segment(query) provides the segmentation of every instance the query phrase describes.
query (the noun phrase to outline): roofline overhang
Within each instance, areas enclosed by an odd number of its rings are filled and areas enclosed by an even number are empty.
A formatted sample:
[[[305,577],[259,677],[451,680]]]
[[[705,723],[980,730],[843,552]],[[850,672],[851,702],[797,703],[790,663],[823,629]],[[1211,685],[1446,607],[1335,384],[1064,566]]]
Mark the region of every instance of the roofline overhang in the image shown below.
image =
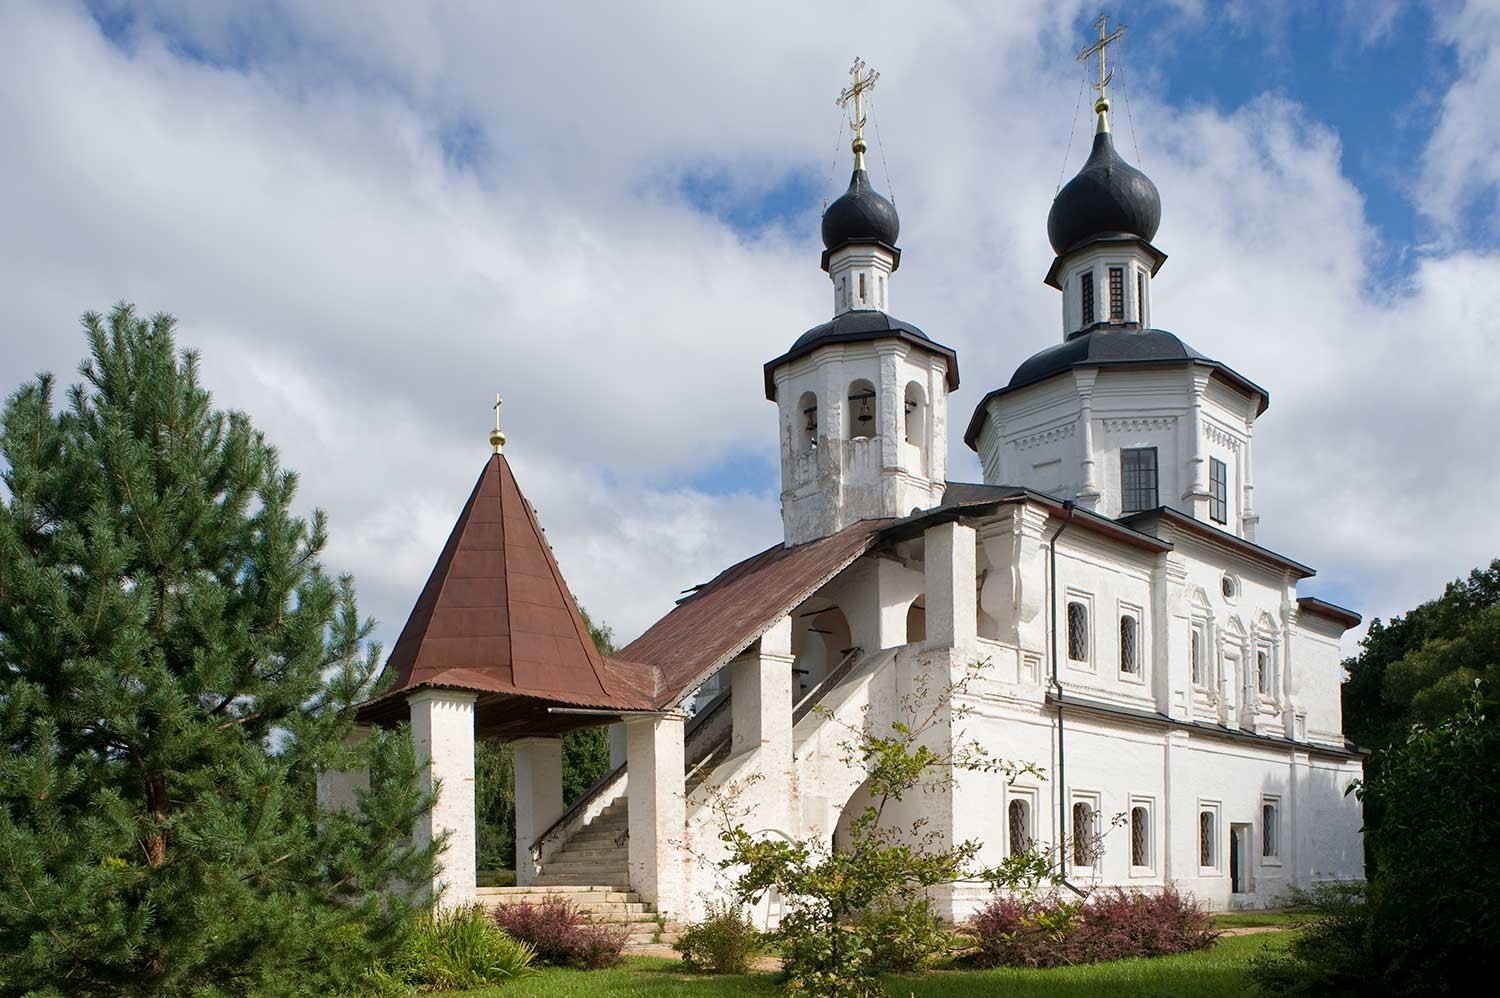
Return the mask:
[[[1312,596],[1302,596],[1297,599],[1298,608],[1301,612],[1327,618],[1342,624],[1345,631],[1358,626],[1363,620],[1362,615],[1355,611]]]
[[[956,351],[932,340],[898,329],[888,329],[826,335],[795,348],[763,364],[766,398],[770,401],[778,401],[774,376],[776,369],[828,345],[896,339],[914,348],[921,349],[942,357],[947,361],[945,380],[950,394],[958,390],[959,384],[959,375]]]
[[[1258,399],[1256,414],[1257,418],[1269,408],[1269,395],[1267,391],[1221,362],[1203,358],[1159,359],[1152,358],[1139,360],[1099,361],[1081,361],[1067,368],[1028,382],[1007,385],[990,391],[977,404],[964,434],[964,442],[971,450],[978,451],[977,439],[982,430],[988,404],[995,399],[1069,374],[1074,370],[1090,368],[1153,367],[1176,367],[1196,364],[1211,368],[1211,375],[1221,377],[1232,387]]]
[[[897,247],[881,240],[871,239],[849,239],[821,253],[820,267],[827,273],[830,268],[831,255],[849,246],[874,246],[884,249],[893,256],[893,262],[891,268],[892,273],[899,269],[901,250]]]
[[[1316,575],[1316,570],[1238,536],[1213,526],[1172,507],[1162,506],[1156,508],[1122,516],[1116,522],[1124,524],[1142,523],[1158,519],[1164,520],[1186,532],[1223,545],[1250,559],[1274,568],[1289,572],[1301,580]]]
[[[980,500],[913,514],[880,532],[881,541],[892,543],[916,537],[931,527],[943,523],[982,518],[993,514],[1003,506],[1031,501],[1046,508],[1050,519],[1061,519],[1067,515],[1067,507],[1064,501],[1052,496],[1021,487],[1016,487],[1016,494],[988,500]],[[1154,554],[1163,553],[1173,550],[1172,543],[1122,524],[1117,520],[1074,506],[1074,525]]]
[[[1131,233],[1118,232],[1096,234],[1074,243],[1055,257],[1044,279],[1044,283],[1061,291],[1060,273],[1065,261],[1082,250],[1101,245],[1114,245],[1133,244],[1139,246],[1151,260],[1150,274],[1154,278],[1166,260],[1168,256],[1148,241]]]

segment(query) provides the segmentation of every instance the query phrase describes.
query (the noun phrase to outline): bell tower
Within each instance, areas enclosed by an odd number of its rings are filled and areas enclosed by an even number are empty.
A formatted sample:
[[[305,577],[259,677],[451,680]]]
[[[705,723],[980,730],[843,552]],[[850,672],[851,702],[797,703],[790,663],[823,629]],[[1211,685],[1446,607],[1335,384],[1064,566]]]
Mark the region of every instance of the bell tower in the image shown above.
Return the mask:
[[[900,263],[899,218],[892,202],[874,190],[865,166],[865,99],[879,77],[857,59],[838,104],[851,112],[853,171],[847,191],[824,210],[822,266],[834,287],[834,318],[805,332],[786,353],[764,365],[767,399],[778,403],[781,444],[782,506],[785,544],[791,546],[833,534],[861,519],[899,517],[940,504],[946,487],[947,395],[958,387],[957,355],[911,324],[889,315],[890,282]]]

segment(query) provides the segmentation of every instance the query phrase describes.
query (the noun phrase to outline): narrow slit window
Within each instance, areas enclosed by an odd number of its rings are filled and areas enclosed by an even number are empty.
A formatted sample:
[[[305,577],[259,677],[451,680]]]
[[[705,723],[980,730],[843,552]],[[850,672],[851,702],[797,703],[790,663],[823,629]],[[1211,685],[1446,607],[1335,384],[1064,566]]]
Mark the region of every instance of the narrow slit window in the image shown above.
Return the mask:
[[[1215,816],[1213,811],[1203,809],[1200,813],[1199,822],[1199,837],[1200,867],[1213,867],[1215,863]]]
[[[1030,823],[1030,808],[1027,801],[1020,799],[1011,799],[1007,809],[1009,840],[1009,854],[1013,856],[1024,853],[1031,848]]]
[[[1203,648],[1204,638],[1201,630],[1194,628],[1191,633],[1190,659],[1191,665],[1191,680],[1194,686],[1205,686],[1205,679],[1203,667]]]
[[[1137,273],[1137,321],[1144,327],[1146,323],[1145,286],[1144,273]]]
[[[1278,809],[1276,803],[1272,801],[1264,801],[1262,808],[1262,858],[1276,858],[1278,854]]]
[[[1136,618],[1132,615],[1127,614],[1120,617],[1120,672],[1134,676],[1139,674],[1138,638],[1139,625]]]
[[[1068,656],[1073,661],[1087,661],[1089,650],[1088,627],[1088,609],[1084,603],[1077,601],[1070,601],[1067,606],[1067,626]]]
[[[1080,285],[1082,326],[1091,325],[1095,320],[1095,308],[1094,281],[1092,271],[1080,275]]]
[[[1158,506],[1158,478],[1157,447],[1121,449],[1122,509],[1127,513],[1153,509]]]
[[[1072,810],[1072,834],[1073,838],[1072,849],[1073,862],[1075,866],[1091,866],[1096,856],[1093,829],[1093,809],[1089,803],[1080,801],[1075,803]]]
[[[1215,523],[1227,524],[1227,466],[1225,462],[1211,457],[1209,470],[1210,498],[1209,507],[1210,517]]]
[[[1124,269],[1119,267],[1110,267],[1109,272],[1109,287],[1110,321],[1115,322],[1124,322]]]
[[[1148,809],[1143,806],[1136,806],[1131,809],[1130,820],[1131,848],[1131,865],[1137,867],[1150,867],[1150,834]]]
[[[1266,650],[1262,649],[1256,652],[1256,662],[1258,690],[1262,696],[1270,696],[1272,692],[1272,671],[1269,654]]]
[[[863,303],[866,299],[866,277],[864,273],[859,274],[858,289],[859,300]]]

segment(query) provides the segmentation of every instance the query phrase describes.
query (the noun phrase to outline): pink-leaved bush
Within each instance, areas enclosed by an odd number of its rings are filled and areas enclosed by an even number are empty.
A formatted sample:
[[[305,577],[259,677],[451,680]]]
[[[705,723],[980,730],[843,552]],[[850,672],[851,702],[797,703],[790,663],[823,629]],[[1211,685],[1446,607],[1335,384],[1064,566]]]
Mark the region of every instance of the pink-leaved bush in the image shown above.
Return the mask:
[[[585,914],[568,899],[552,895],[539,903],[523,902],[501,905],[493,910],[493,919],[511,938],[530,945],[534,949],[536,963],[587,969],[597,969],[617,964],[629,936],[629,930],[622,924],[590,922]]]
[[[1152,956],[1182,953],[1208,948],[1218,936],[1206,908],[1169,886],[1156,893],[1114,888],[1096,892],[1084,900],[1046,894],[1027,898],[997,895],[968,922],[968,930],[976,944],[968,959],[979,967],[1013,966],[1042,967],[1099,962],[1137,956]]]

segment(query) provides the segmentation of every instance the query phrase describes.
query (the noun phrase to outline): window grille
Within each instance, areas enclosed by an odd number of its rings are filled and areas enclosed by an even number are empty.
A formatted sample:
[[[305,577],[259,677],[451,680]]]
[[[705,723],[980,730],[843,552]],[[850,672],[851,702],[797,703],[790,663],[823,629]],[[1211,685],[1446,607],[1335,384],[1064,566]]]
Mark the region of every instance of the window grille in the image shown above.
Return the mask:
[[[1273,858],[1278,855],[1277,850],[1278,815],[1275,803],[1267,801],[1262,804],[1262,855],[1266,858]]]
[[[1226,463],[1218,459],[1210,458],[1210,477],[1210,516],[1213,521],[1220,524],[1227,524],[1227,468]]]
[[[1145,285],[1144,274],[1138,272],[1137,277],[1137,320],[1144,327],[1146,323],[1145,298]]]
[[[1088,627],[1088,609],[1082,602],[1070,601],[1067,606],[1068,652],[1069,658],[1076,661],[1087,661],[1089,652]]]
[[[1143,806],[1136,806],[1131,809],[1130,819],[1131,835],[1131,862],[1134,867],[1150,867],[1149,815],[1147,809]]]
[[[1125,513],[1153,509],[1158,506],[1158,484],[1157,447],[1123,449],[1121,453],[1122,469],[1122,506]]]
[[[1108,273],[1109,281],[1110,321],[1124,322],[1124,303],[1123,294],[1124,272],[1122,267],[1111,267]]]
[[[1130,615],[1122,615],[1120,622],[1120,672],[1134,675],[1139,673],[1138,644],[1138,623],[1135,617]]]
[[[1264,696],[1270,696],[1272,692],[1272,677],[1268,651],[1258,650],[1256,654],[1257,679],[1259,693]]]
[[[1213,811],[1203,810],[1200,814],[1199,822],[1200,842],[1200,866],[1211,867],[1215,865],[1215,817]]]
[[[1008,806],[1009,852],[1012,856],[1021,854],[1031,848],[1029,804],[1025,801],[1020,799],[1012,799]]]
[[[1075,866],[1089,866],[1097,856],[1093,839],[1093,809],[1089,803],[1080,801],[1075,803],[1072,810],[1072,833],[1073,837],[1072,850],[1073,862]]]
[[[1086,272],[1080,276],[1081,295],[1082,325],[1087,326],[1095,322],[1094,282],[1092,272]]]

